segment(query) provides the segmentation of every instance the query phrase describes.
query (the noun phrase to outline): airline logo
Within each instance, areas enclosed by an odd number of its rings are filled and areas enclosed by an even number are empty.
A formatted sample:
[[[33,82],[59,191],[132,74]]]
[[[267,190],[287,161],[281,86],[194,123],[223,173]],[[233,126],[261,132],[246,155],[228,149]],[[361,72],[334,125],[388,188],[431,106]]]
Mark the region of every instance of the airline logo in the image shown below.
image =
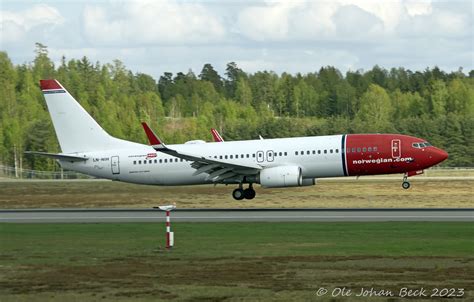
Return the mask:
[[[40,87],[44,94],[63,93],[65,93],[66,92],[64,88],[55,80],[49,79],[51,80],[40,80]]]
[[[146,158],[149,159],[147,158],[152,158],[157,157],[157,154],[155,153],[149,153],[150,154],[147,154]]]

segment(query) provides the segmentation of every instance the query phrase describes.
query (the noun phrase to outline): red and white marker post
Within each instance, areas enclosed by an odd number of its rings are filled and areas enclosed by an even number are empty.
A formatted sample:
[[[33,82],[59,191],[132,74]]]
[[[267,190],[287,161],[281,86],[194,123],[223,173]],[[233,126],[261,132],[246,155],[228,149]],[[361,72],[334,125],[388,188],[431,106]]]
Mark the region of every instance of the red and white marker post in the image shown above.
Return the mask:
[[[170,212],[176,208],[176,206],[174,203],[173,205],[159,206],[158,208],[166,212],[166,248],[168,249],[174,246],[174,234],[175,233],[171,232],[171,225]]]
[[[169,211],[166,211],[166,248],[171,248],[174,244],[174,234],[171,230],[170,213],[171,211],[167,210]]]

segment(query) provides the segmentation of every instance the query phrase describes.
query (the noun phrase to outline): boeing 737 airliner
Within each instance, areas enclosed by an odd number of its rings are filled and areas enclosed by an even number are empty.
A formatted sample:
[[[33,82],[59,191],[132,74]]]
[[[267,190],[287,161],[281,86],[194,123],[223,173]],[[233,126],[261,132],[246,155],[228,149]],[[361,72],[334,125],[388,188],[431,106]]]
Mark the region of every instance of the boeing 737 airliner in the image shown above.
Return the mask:
[[[251,140],[245,141],[225,141],[219,136],[218,142],[191,141],[184,144],[166,145],[149,127],[146,123],[142,124],[150,142],[151,146],[123,140],[110,136],[100,126],[79,104],[57,80],[41,80],[40,85],[44,94],[62,152],[58,154],[31,151],[27,153],[46,156],[56,159],[63,168],[103,178],[140,184],[161,185],[234,184],[238,186],[231,195],[238,200],[255,198],[255,191],[252,185],[259,184],[264,187],[291,187],[315,185],[316,178],[404,173],[402,186],[405,190],[410,187],[407,177],[422,173],[426,169],[443,161],[449,156],[446,152],[429,144],[425,140],[410,136],[395,134],[349,134],[325,136]],[[248,183],[247,189],[242,187]]]

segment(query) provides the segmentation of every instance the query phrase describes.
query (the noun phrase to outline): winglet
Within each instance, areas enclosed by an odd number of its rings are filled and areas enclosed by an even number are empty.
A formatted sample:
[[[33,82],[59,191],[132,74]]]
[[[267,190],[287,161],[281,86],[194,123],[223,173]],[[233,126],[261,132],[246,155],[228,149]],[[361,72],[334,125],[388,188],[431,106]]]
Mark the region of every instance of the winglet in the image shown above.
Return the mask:
[[[215,142],[224,142],[224,140],[217,130],[213,128],[211,128],[211,133],[213,137]]]
[[[151,146],[156,150],[166,149],[166,147],[165,145],[158,137],[153,131],[147,124],[146,122],[142,122],[142,125],[147,136]]]

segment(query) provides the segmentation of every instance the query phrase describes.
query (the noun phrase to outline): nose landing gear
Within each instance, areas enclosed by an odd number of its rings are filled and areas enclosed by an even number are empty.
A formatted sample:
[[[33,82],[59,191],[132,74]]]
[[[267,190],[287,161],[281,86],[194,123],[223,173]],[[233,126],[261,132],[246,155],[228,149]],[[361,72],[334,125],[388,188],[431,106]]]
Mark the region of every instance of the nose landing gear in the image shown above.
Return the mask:
[[[411,186],[409,181],[408,180],[408,175],[409,174],[405,173],[403,178],[402,187],[404,189],[409,189],[410,187]]]
[[[256,193],[251,184],[249,186],[247,189],[243,189],[242,183],[241,185],[240,183],[239,188],[235,189],[232,193],[233,198],[237,200],[248,199],[253,199],[256,195]]]

